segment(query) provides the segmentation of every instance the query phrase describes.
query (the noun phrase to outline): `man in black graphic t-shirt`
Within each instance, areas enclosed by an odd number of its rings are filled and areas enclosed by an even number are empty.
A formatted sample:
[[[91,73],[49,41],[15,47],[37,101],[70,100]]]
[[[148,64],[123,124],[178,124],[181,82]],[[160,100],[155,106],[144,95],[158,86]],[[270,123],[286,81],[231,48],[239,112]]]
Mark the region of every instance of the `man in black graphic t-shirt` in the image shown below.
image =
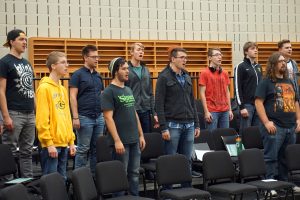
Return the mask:
[[[256,90],[255,97],[255,104],[261,123],[259,127],[264,146],[264,157],[266,164],[266,178],[271,179],[287,180],[287,170],[285,158],[285,150],[287,145],[295,143],[295,133],[299,132],[300,128],[300,113],[298,100],[298,96],[293,85],[292,81],[288,78],[286,62],[284,57],[278,52],[272,54],[268,61],[266,78],[260,82]]]
[[[35,134],[34,98],[33,79],[33,70],[29,62],[21,56],[26,51],[27,43],[27,38],[24,31],[16,29],[11,31],[7,35],[7,41],[3,46],[10,48],[10,52],[0,60],[0,106],[3,117],[4,130],[2,138],[4,144],[8,144],[11,148],[15,156],[17,153],[17,148],[19,148],[19,153],[22,177],[32,177],[32,159],[31,155]]]

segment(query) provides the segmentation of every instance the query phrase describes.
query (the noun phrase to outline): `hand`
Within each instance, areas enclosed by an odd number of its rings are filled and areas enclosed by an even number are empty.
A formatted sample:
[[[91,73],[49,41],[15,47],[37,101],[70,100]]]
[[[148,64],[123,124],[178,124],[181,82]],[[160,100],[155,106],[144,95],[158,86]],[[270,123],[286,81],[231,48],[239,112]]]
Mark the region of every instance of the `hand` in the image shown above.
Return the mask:
[[[296,126],[295,133],[299,133],[300,131],[300,120],[297,120],[296,122]]]
[[[78,119],[73,119],[73,128],[77,130],[80,129],[80,120]]]
[[[70,156],[75,156],[76,152],[76,148],[75,145],[71,145],[70,144],[69,149]]]
[[[171,139],[170,134],[168,129],[167,131],[163,132],[162,135],[163,140],[165,140],[169,141]]]
[[[234,117],[232,110],[230,110],[229,113],[229,121],[232,121]]]
[[[160,127],[157,115],[154,115],[153,119],[154,117],[154,126],[152,127],[156,128],[159,128]]]
[[[273,135],[276,134],[276,127],[272,121],[269,121],[264,124],[264,125],[266,128],[269,134]]]
[[[49,146],[47,147],[49,156],[52,158],[57,158],[58,156],[57,150],[55,146],[51,145],[53,146]]]
[[[195,138],[199,137],[200,135],[200,128],[195,128],[194,134]]]
[[[0,124],[0,135],[4,134],[3,133],[3,124]]]
[[[146,143],[143,135],[139,137],[140,150],[141,149],[143,151],[145,149]]]
[[[205,114],[204,118],[207,123],[211,123],[213,119],[213,118],[210,112],[209,112],[205,113]]]
[[[8,117],[3,119],[3,121],[4,127],[10,131],[12,131],[14,127],[13,125],[13,121],[10,117],[9,115]]]
[[[240,109],[240,113],[243,118],[248,118],[249,116],[248,112],[246,108],[245,108],[241,110]]]
[[[123,144],[120,140],[116,142],[115,143],[115,150],[117,154],[124,154],[125,153],[125,149]]]

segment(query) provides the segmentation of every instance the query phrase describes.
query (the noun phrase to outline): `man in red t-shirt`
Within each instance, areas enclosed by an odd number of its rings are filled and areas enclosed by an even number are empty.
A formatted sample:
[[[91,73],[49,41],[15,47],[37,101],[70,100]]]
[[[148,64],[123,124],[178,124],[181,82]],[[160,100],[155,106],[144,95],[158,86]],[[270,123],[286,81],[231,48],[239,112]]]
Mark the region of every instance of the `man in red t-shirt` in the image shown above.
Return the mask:
[[[221,66],[222,58],[222,54],[220,49],[216,48],[210,48],[208,51],[208,56],[210,63],[208,68],[207,68],[201,73],[199,81],[200,89],[200,95],[203,106],[205,117],[205,123],[207,129],[212,130],[218,128],[229,128],[229,120],[233,120],[233,114],[231,110],[230,97],[229,86],[230,82],[229,78],[228,73],[222,70]]]

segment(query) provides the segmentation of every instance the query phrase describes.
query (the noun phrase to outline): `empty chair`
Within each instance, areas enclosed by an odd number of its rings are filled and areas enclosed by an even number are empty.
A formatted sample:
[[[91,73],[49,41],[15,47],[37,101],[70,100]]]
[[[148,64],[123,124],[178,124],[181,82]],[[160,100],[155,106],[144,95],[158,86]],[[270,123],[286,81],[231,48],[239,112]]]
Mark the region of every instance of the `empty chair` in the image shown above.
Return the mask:
[[[112,160],[114,161],[110,161],[97,163],[96,170],[96,185],[98,193],[102,197],[106,196],[106,195],[114,193],[123,192],[123,191],[128,192],[129,186],[125,169],[123,163],[117,160]],[[126,195],[126,196],[115,197],[111,199],[114,199],[145,199],[149,199],[147,198],[139,197],[130,195]]]
[[[260,134],[259,127],[257,126],[252,126],[245,128],[242,132],[242,141],[244,145],[245,149],[257,148],[258,149],[263,149],[263,142]]]
[[[181,200],[190,199],[210,199],[210,193],[202,190],[191,187],[187,187],[172,189],[161,190],[162,185],[178,184],[183,183],[192,182],[192,178],[190,168],[189,160],[185,156],[180,154],[174,155],[167,155],[161,156],[157,159],[156,164],[157,182],[159,186],[158,195],[159,198],[177,199]]]
[[[1,190],[0,195],[0,199],[3,200],[30,200],[29,196],[27,192],[27,190],[25,186],[21,184],[17,184],[5,188]]]
[[[156,165],[155,160],[160,156],[164,154],[163,146],[163,142],[161,134],[156,132],[152,132],[154,133],[148,133],[144,134],[146,145],[145,149],[141,152],[141,161],[142,159],[141,167],[146,171],[148,171],[153,174],[154,182],[154,190],[158,189],[157,188],[156,181],[156,174],[155,176],[156,170]]]
[[[96,149],[96,154],[97,162],[109,161],[112,160],[112,152],[110,146],[109,148],[109,144],[108,137],[105,135],[101,135],[103,136],[99,136],[98,140],[97,138]]]
[[[228,152],[224,151],[218,151],[214,152],[209,152],[203,155],[203,169],[204,189],[212,193],[219,193],[228,194],[231,198],[235,199],[237,195],[241,195],[242,200],[243,194],[248,193],[255,192],[258,200],[259,196],[257,191],[257,187],[245,184],[238,183],[234,182],[235,180],[235,171],[233,163],[230,156]],[[225,181],[227,178],[228,182],[217,183],[217,181],[221,180]],[[208,185],[209,181],[215,184]]]
[[[260,179],[265,179],[266,169],[263,152],[261,150],[257,149],[246,149],[239,154],[238,158],[239,162],[240,176],[242,182],[246,182],[248,184],[256,186],[259,190],[264,191],[266,191],[265,196],[265,200],[269,195],[271,200],[272,196],[271,190],[286,190],[286,199],[289,191],[290,192],[291,192],[294,200],[294,194],[293,190],[294,184],[288,182],[282,181],[273,181],[267,182]],[[247,178],[249,180],[251,177],[251,181],[247,182]],[[257,178],[254,181],[253,178]]]
[[[9,146],[9,145],[4,144],[0,144],[0,158],[1,162],[0,167],[0,176],[12,175],[16,176],[17,170],[17,165],[15,161],[15,159]],[[0,188],[2,188],[4,186],[4,182],[1,182],[0,184]]]
[[[218,128],[213,130],[212,130],[211,134],[212,144],[213,142],[213,147],[212,149],[217,151],[222,150],[226,150],[225,146],[221,137],[222,136],[233,136],[237,135],[237,132],[232,128]]]
[[[98,196],[94,181],[91,173],[90,169],[86,167],[82,167],[74,170],[73,169],[72,175],[72,179],[74,194],[76,195],[77,199],[78,200],[94,200],[98,199]]]
[[[98,137],[98,139],[96,145],[96,155],[97,163],[100,162],[111,161],[112,159],[112,150],[110,146],[109,145],[108,137],[105,135]],[[145,176],[145,172],[144,168],[140,167],[139,170],[140,176],[141,174],[143,181],[144,191],[146,194],[146,187]]]
[[[300,144],[292,144],[287,146],[285,154],[286,156],[286,160],[288,171],[288,177],[289,181],[293,182],[300,181]]]
[[[40,184],[42,196],[44,200],[68,200],[68,196],[65,184],[65,180],[64,179],[58,172],[54,172],[54,173],[43,175],[40,180]]]

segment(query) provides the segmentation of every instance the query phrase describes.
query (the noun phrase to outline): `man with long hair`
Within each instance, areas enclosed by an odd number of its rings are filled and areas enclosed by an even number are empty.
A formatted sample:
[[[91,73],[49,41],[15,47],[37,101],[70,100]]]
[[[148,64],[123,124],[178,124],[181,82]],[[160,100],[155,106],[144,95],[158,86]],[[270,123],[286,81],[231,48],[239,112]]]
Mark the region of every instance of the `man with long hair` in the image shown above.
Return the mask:
[[[283,55],[279,52],[275,52],[268,59],[266,75],[265,79],[261,81],[257,88],[255,96],[256,97],[255,102],[256,109],[261,122],[259,127],[263,141],[264,147],[264,156],[267,171],[266,178],[271,179],[277,178],[280,180],[287,180],[287,173],[288,173],[286,165],[285,156],[284,156],[287,145],[295,143],[295,133],[299,132],[300,128],[300,117],[298,97],[292,82],[288,77],[286,61]]]

